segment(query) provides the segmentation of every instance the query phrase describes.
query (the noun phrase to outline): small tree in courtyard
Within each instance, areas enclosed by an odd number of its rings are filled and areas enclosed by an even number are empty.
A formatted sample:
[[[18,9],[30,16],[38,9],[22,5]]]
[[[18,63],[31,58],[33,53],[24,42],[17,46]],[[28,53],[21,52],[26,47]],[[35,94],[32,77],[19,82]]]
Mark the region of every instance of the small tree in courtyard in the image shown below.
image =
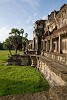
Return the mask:
[[[25,37],[23,37],[24,31],[23,29],[19,30],[19,29],[12,28],[10,34],[9,32],[10,35],[5,41],[3,44],[4,49],[8,49],[10,53],[10,55],[12,55],[11,52],[12,49],[16,49],[15,50],[16,55],[18,50],[22,50],[23,47],[25,51],[27,37],[28,35],[29,34],[25,33]]]
[[[13,48],[12,37],[8,37],[10,38],[7,38],[3,44],[3,48],[7,50],[9,50],[10,54],[11,55],[12,55],[11,51]]]
[[[21,30],[13,28],[12,30],[11,28],[11,32],[8,34],[11,34],[12,40],[13,45],[15,49],[15,53],[17,54],[17,51],[20,49],[22,49],[22,41],[24,30],[22,28]]]

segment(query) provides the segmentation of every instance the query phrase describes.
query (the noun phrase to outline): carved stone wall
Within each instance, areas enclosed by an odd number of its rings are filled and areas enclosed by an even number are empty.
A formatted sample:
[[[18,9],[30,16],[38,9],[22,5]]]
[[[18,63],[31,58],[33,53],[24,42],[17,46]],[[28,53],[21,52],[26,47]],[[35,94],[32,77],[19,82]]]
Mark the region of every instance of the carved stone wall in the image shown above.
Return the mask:
[[[40,71],[44,76],[48,82],[49,82],[50,86],[58,86],[67,85],[67,69],[64,69],[63,71],[63,66],[60,65],[62,64],[58,64],[54,62],[53,61],[48,59],[49,58],[43,57],[38,57],[37,62],[37,69],[41,70]]]

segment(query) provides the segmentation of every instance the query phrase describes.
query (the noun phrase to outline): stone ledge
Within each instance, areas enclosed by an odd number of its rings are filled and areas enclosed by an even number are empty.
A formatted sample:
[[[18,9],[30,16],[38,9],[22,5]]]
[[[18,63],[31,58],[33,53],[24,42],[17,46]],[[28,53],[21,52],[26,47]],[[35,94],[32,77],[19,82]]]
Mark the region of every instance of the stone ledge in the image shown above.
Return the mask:
[[[63,84],[67,84],[67,67],[64,65],[63,67],[63,65],[58,63],[51,60],[46,57],[39,56],[38,62],[39,61],[38,63],[40,63],[40,65],[37,65],[37,66],[42,73],[43,71],[43,74],[47,73],[50,74],[46,76],[49,77],[54,77],[51,75],[55,75],[56,79],[58,78],[57,82],[58,80],[58,83],[60,78],[60,84],[62,80],[64,81]],[[47,70],[47,72],[44,71]],[[48,80],[50,80],[49,78]],[[66,83],[64,83],[65,81]],[[41,66],[41,67],[40,68],[40,66]],[[45,70],[45,68],[46,68],[46,69]],[[57,78],[57,76],[58,76],[58,77]]]
[[[61,64],[67,65],[67,54],[62,54],[51,52],[44,52],[44,56],[51,58],[52,60],[57,62]]]
[[[50,65],[58,70],[64,74],[67,74],[67,66],[64,65],[56,62],[54,61],[53,61],[47,57],[44,57],[40,56],[40,60],[41,58],[44,63],[45,61],[49,64],[47,65]]]

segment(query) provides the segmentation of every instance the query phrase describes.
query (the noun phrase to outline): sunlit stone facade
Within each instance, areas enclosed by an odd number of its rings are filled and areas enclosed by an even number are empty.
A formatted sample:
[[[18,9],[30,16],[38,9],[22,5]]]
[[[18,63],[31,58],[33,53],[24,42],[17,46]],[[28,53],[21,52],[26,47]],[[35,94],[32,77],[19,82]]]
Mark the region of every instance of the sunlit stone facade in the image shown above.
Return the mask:
[[[41,51],[43,52],[45,51],[50,52],[63,53],[67,53],[67,4],[64,4],[60,9],[59,11],[55,11],[54,9],[53,13],[52,11],[50,15],[48,15],[48,19],[46,20],[40,20],[36,21],[34,25],[33,38],[33,49],[38,52],[41,53]]]
[[[44,32],[45,20],[37,20],[34,25],[33,38],[33,46],[34,44],[33,49],[35,50],[36,54],[40,54],[41,50],[41,41],[42,37],[44,34]]]
[[[49,14],[47,20],[37,20],[34,24],[33,38],[32,47],[31,51],[28,51],[29,55],[30,53],[32,65],[33,66],[34,64],[37,68],[44,76],[51,86],[62,86],[67,85],[67,4],[64,4],[60,9],[59,11],[53,10],[55,11],[52,11],[50,15]],[[33,54],[35,55],[32,55]]]

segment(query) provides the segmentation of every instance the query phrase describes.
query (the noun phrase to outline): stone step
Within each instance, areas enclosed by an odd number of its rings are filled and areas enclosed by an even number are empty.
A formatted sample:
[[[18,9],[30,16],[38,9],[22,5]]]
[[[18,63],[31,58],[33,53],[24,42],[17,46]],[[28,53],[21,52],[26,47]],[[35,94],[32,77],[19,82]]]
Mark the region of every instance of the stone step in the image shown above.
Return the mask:
[[[31,60],[30,62],[30,56],[28,55],[23,54],[25,55],[13,55],[9,58],[7,62],[8,62],[8,65],[30,65]]]

